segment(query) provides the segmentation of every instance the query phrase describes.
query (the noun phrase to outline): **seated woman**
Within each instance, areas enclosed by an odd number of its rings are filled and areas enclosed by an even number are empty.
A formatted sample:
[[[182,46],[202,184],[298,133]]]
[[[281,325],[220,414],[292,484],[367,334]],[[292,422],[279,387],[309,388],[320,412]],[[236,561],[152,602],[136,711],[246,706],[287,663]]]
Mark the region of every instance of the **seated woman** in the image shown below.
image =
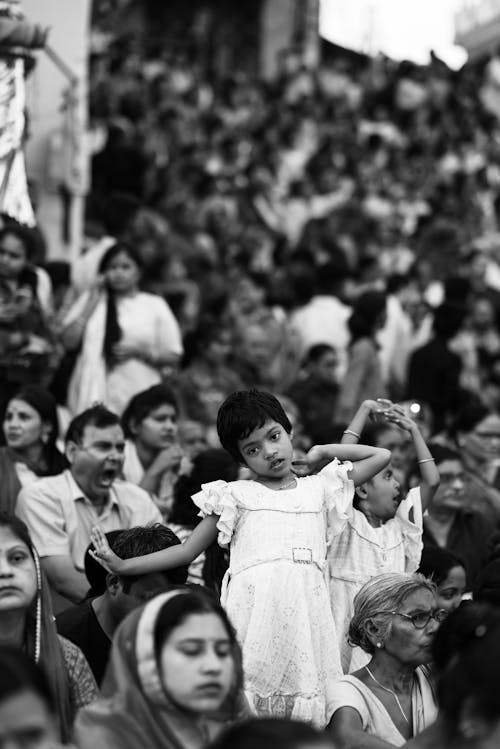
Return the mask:
[[[74,416],[97,401],[103,402],[112,410],[120,414],[134,394],[161,381],[163,368],[177,365],[183,350],[179,325],[164,298],[140,291],[142,261],[133,249],[122,243],[117,243],[108,249],[101,261],[98,272],[102,275],[102,284],[97,278],[95,288],[81,296],[68,313],[62,332],[62,341],[67,351],[79,351],[69,385],[68,406]]]
[[[354,612],[349,631],[349,639],[353,646],[359,646],[372,657],[368,665],[350,675],[342,677],[337,683],[337,697],[328,729],[338,749],[366,749],[399,746],[434,722],[437,713],[436,702],[426,665],[431,659],[431,645],[439,623],[447,614],[436,608],[434,585],[419,574],[389,573],[375,577],[364,585],[354,599]]]
[[[153,495],[165,520],[168,520],[173,500],[174,486],[181,471],[188,471],[189,464],[179,443],[178,436],[178,408],[174,392],[166,385],[155,385],[133,396],[122,415],[122,425],[127,440],[125,448],[125,458],[123,468],[123,475],[126,480],[136,484]]]
[[[48,679],[43,670],[19,649],[0,645],[0,672],[3,676],[0,680],[0,747],[25,747],[31,749],[57,749],[62,746],[58,741],[57,713]]]
[[[161,594],[127,616],[116,632],[112,649],[111,660],[102,690],[103,698],[79,713],[75,728],[76,742],[80,749],[138,749],[201,749],[217,737],[225,724],[234,720],[243,709],[241,656],[234,632],[223,609],[207,594],[185,588]]]
[[[66,458],[60,453],[56,445],[59,431],[56,403],[51,394],[36,385],[29,385],[18,391],[8,403],[3,419],[3,431],[6,443],[6,447],[0,447],[0,474],[2,482],[2,491],[0,497],[0,510],[10,514],[14,513],[18,495],[22,487],[42,476],[55,475],[63,471],[67,466]]]
[[[33,546],[26,526],[17,518],[0,512],[0,557],[2,561],[2,594],[0,598],[0,643],[22,649],[37,663],[43,666],[48,677],[51,691],[55,700],[61,738],[65,742],[70,735],[72,722],[78,709],[92,702],[97,696],[97,687],[86,660],[80,650],[66,639],[58,636],[51,605],[49,589],[42,573],[37,553]]]

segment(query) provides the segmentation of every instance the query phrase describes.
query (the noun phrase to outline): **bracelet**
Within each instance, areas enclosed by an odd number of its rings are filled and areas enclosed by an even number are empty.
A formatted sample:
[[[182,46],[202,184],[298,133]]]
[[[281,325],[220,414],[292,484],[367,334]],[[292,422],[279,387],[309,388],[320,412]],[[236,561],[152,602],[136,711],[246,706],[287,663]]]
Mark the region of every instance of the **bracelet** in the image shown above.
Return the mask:
[[[344,430],[343,434],[349,434],[357,438],[358,439],[360,439],[360,434],[359,434],[352,430],[348,429],[347,429],[345,430]]]
[[[433,458],[428,458],[424,459],[418,460],[419,465],[420,464],[428,462],[435,462],[435,459]]]

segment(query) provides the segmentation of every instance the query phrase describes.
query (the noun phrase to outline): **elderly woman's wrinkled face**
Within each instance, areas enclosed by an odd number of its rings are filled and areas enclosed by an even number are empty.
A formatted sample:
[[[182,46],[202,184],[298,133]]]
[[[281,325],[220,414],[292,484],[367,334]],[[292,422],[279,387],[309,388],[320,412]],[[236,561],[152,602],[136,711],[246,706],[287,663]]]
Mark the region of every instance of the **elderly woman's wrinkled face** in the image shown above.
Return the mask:
[[[56,731],[55,722],[44,703],[36,693],[27,690],[11,696],[0,702],[0,749],[47,749],[51,746],[56,746]]]
[[[211,714],[219,710],[228,696],[234,679],[235,669],[230,638],[223,622],[215,613],[190,614],[180,625],[174,628],[161,649],[160,664],[164,688],[172,700],[183,709],[196,714]]]
[[[37,589],[35,563],[28,546],[15,535],[10,528],[0,525],[0,613],[17,609],[27,609],[31,604],[36,594]]]
[[[417,614],[432,613],[436,611],[436,600],[434,596],[429,590],[421,589],[409,594],[392,618],[390,632],[383,644],[387,653],[402,663],[414,666],[427,663],[431,660],[431,645],[436,631],[439,626],[434,618],[430,618],[426,626],[421,629],[417,628],[409,618]]]

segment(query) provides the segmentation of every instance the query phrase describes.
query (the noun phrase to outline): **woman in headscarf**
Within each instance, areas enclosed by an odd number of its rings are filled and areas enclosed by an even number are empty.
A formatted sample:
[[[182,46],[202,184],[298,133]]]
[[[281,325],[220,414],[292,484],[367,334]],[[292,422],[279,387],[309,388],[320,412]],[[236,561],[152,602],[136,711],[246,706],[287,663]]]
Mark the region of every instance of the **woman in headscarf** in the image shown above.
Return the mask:
[[[205,593],[186,588],[162,593],[141,608],[134,611],[122,622],[115,635],[110,663],[103,686],[101,699],[79,713],[75,728],[76,741],[80,749],[138,749],[202,749],[218,736],[223,727],[243,714],[241,656],[232,627],[223,609]]]
[[[97,687],[87,662],[79,648],[57,634],[50,598],[50,592],[42,571],[37,553],[33,546],[26,525],[18,518],[0,513],[0,557],[2,564],[0,579],[0,644],[23,649],[33,660],[44,668],[49,680],[50,689],[54,699],[61,739],[64,743],[70,737],[72,721],[78,709],[90,703],[97,695]]]

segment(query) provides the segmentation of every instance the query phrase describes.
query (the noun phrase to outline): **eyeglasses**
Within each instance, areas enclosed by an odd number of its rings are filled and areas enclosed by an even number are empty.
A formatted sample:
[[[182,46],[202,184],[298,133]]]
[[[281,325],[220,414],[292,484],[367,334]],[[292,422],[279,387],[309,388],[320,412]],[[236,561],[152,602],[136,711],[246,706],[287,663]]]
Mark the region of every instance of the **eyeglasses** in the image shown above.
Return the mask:
[[[436,622],[441,623],[446,619],[448,612],[443,609],[430,610],[432,611],[420,612],[410,615],[395,611],[380,611],[376,614],[384,614],[394,616],[398,616],[410,620],[416,629],[423,629],[427,626],[431,619],[434,619]]]

